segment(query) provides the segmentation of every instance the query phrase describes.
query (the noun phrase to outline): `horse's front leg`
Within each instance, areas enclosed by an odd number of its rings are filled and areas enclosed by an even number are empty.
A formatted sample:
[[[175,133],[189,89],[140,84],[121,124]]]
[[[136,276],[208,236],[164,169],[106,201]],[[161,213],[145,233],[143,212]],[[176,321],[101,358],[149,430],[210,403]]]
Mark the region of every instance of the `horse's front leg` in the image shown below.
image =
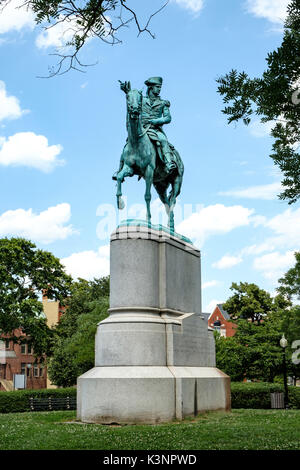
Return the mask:
[[[123,183],[125,177],[128,176],[132,176],[133,174],[133,169],[126,164],[125,164],[122,169],[122,170],[118,172],[117,177],[117,195],[116,193],[117,199],[117,205],[120,210],[124,209],[125,205],[123,200],[121,196],[122,196],[122,181]]]
[[[153,178],[154,168],[153,169],[151,165],[148,165],[145,172],[146,189],[145,194],[145,198],[147,210],[147,222],[151,224],[151,213],[150,209],[151,195],[151,187],[153,182]]]

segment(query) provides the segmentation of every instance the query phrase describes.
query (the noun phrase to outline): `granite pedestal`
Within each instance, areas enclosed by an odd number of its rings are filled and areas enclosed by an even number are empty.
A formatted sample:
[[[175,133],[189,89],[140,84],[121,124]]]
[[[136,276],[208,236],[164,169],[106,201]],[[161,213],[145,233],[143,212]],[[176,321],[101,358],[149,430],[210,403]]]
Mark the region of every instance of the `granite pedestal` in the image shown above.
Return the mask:
[[[95,367],[78,378],[77,387],[77,417],[84,422],[109,423],[155,423],[169,421],[208,410],[230,410],[230,378],[215,367],[215,347],[213,333],[201,315],[201,282],[200,253],[190,241],[176,234],[171,235],[161,226],[156,227],[136,223],[118,227],[111,237],[110,264],[110,302],[109,317],[98,325],[95,348]]]

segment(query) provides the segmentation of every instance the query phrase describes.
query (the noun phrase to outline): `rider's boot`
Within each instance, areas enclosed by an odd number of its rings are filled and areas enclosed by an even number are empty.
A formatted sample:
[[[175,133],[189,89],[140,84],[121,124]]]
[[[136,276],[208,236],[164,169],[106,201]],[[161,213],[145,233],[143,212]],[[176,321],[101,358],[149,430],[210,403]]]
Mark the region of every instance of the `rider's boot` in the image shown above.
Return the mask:
[[[172,157],[172,153],[169,152],[165,154],[165,158],[166,168],[168,172],[169,173],[175,169],[176,169],[176,165]]]

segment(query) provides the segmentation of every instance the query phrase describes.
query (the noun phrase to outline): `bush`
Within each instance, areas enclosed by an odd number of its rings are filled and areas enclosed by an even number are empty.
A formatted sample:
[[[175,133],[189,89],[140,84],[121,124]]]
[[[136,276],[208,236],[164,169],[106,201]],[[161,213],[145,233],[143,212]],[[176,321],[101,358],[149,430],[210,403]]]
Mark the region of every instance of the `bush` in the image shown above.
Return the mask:
[[[69,388],[53,389],[42,389],[32,390],[30,389],[14,391],[6,392],[0,392],[0,413],[9,413],[30,411],[30,398],[46,398],[50,397],[55,398],[72,397],[76,397],[76,387]]]
[[[255,383],[231,382],[231,389],[232,409],[244,408],[245,409],[271,409],[271,404],[270,393],[275,392],[284,392],[284,385],[273,383],[264,383],[260,382]],[[50,397],[55,398],[72,397],[76,397],[76,387],[68,388],[29,390],[23,390],[7,392],[0,392],[0,413],[9,413],[30,411],[30,398],[46,398]],[[288,386],[289,398],[289,408],[296,409],[300,409],[300,387]]]
[[[255,383],[231,382],[231,398],[232,402],[231,405],[233,409],[243,408],[254,409],[271,409],[271,403],[270,394],[273,392],[284,392],[284,386],[277,383],[267,383],[259,382]],[[289,403],[289,408],[300,409],[300,387],[290,386],[288,387]]]

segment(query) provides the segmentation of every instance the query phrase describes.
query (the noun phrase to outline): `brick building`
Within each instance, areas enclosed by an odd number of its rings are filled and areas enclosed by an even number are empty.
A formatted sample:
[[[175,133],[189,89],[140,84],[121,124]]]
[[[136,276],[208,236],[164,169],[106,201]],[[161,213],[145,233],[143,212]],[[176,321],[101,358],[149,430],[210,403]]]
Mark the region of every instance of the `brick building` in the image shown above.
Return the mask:
[[[209,315],[208,320],[208,326],[220,332],[220,335],[224,337],[230,337],[235,335],[236,329],[236,325],[230,321],[230,317],[226,310],[223,309],[223,304],[217,304],[213,312]]]
[[[14,389],[14,375],[24,375],[26,378],[26,388],[34,389],[46,388],[47,381],[46,372],[44,365],[37,362],[32,349],[29,348],[28,344],[17,344],[3,336],[0,341],[0,391],[9,391]],[[15,336],[20,336],[19,332],[15,331]]]
[[[29,348],[28,344],[17,344],[3,336],[0,339],[0,391],[9,391],[14,389],[14,376],[22,375],[26,377],[25,382],[25,388],[29,389],[52,388],[54,387],[49,380],[47,376],[47,370],[42,363],[39,362],[34,355],[34,351]],[[42,300],[44,312],[46,316],[48,326],[51,327],[57,324],[66,307],[60,306],[59,302],[51,301],[44,295]],[[20,332],[14,331],[15,336],[20,336]]]

